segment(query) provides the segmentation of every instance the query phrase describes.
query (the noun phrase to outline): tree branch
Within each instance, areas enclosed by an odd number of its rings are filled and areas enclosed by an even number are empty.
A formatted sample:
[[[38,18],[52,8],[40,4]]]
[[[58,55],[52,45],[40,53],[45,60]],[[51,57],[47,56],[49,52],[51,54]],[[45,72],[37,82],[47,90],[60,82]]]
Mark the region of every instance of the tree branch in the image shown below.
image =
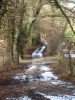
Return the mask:
[[[72,31],[74,35],[75,33],[75,31],[74,30],[68,17],[64,11],[61,7],[57,0],[54,0],[55,6],[60,9],[60,10],[65,17],[70,26],[70,27]]]

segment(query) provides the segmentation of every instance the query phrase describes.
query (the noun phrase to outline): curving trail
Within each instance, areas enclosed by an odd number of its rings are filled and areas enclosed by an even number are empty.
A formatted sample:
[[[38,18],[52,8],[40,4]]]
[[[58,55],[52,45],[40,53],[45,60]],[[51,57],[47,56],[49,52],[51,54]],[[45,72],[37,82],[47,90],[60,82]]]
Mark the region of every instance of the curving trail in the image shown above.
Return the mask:
[[[0,100],[75,100],[75,85],[72,83],[61,80],[58,77],[58,75],[55,75],[52,68],[51,68],[49,64],[52,63],[56,63],[56,57],[45,57],[47,58],[43,58],[31,60],[24,61],[22,62],[27,63],[27,66],[24,66],[23,68],[15,70],[15,72],[12,77],[8,80],[8,84],[6,85],[0,86],[0,90],[2,94],[1,96],[0,94]]]

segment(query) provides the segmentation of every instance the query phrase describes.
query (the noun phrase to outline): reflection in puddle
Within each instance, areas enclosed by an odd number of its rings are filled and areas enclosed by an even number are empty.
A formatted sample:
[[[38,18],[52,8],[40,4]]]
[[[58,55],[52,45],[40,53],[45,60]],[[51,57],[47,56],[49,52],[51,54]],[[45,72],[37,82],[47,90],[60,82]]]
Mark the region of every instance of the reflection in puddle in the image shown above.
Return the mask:
[[[71,83],[69,82],[67,82],[59,80],[53,80],[50,82],[54,85],[56,85],[67,86],[68,89],[68,87],[71,88],[73,87]]]
[[[75,100],[75,96],[63,95],[65,96],[46,96],[51,99],[49,100]]]
[[[38,92],[36,92],[42,96],[44,96],[46,99],[51,100],[75,100],[75,96],[65,95],[61,95],[55,96],[47,95],[43,93]]]
[[[27,96],[25,96],[17,98],[11,97],[6,98],[6,100],[30,100],[32,99]]]
[[[50,81],[50,83],[53,83],[51,84],[57,86],[58,85],[62,87],[63,89],[63,85],[66,89],[70,88],[68,89],[72,88],[71,89],[75,88],[75,86],[72,85],[72,83],[63,81],[58,79],[59,78],[55,75],[54,74],[52,70],[52,69],[45,65],[37,66],[39,65],[33,65],[27,69],[26,72],[26,74],[28,70],[28,75],[25,75],[25,73],[19,73],[15,76],[13,78],[14,80],[23,81],[27,81],[28,79],[28,82],[37,81],[47,81],[45,82]],[[41,96],[45,96],[43,97],[48,99],[46,100],[75,100],[75,96],[72,96],[75,95],[73,93],[75,92],[72,93],[73,95],[65,95],[67,94],[63,95],[59,95],[58,93],[58,96],[47,95],[39,92],[37,93],[41,95]],[[8,98],[5,100],[33,100],[27,96],[23,96],[25,97],[13,98]],[[37,73],[37,75],[33,73],[36,73],[37,70],[34,69],[39,69],[39,73]],[[31,70],[33,72],[31,75]],[[45,99],[41,99],[39,100],[43,100]],[[36,100],[35,98],[34,100]]]
[[[48,66],[44,66],[43,64],[41,67],[39,66],[34,65],[28,68],[25,73],[18,73],[16,76],[12,77],[14,80],[18,80],[18,81],[27,81],[28,80],[28,81],[34,81],[34,80],[38,80],[39,79],[41,82],[43,77],[45,81],[45,79],[48,79],[48,76],[51,77],[53,76],[53,74],[51,74],[52,72],[46,72],[50,70],[48,67]],[[39,72],[38,74],[36,74],[37,73],[37,70]],[[42,73],[42,72],[45,72],[45,73]],[[39,73],[42,73],[42,74],[39,74]],[[26,74],[25,76],[24,74]],[[46,75],[47,73],[48,75]],[[45,75],[44,74],[45,74]],[[46,76],[45,75],[46,75]],[[44,77],[43,76],[44,76]],[[46,78],[47,77],[47,78]]]
[[[47,66],[43,65],[40,67],[40,70],[45,71],[49,71],[51,69]]]
[[[39,98],[41,99],[39,100],[75,100],[75,96],[66,95],[62,95],[54,96],[48,95],[41,93],[38,92],[39,95],[40,93],[41,97],[44,97],[44,99]],[[25,96],[17,98],[11,97],[6,98],[6,100],[31,100],[33,99],[28,97],[28,96]],[[34,97],[34,100],[36,100],[36,97]]]
[[[15,76],[14,79],[17,80],[25,80],[26,79],[26,75],[18,75],[20,76]]]
[[[49,71],[50,72],[45,72],[41,74],[44,79],[44,81],[50,80],[53,79],[58,79],[53,73]]]
[[[71,83],[70,82],[66,82],[61,80],[59,80],[57,76],[53,74],[52,69],[45,65],[41,65],[40,67],[36,65],[32,65],[34,66],[29,67],[26,72],[26,74],[28,70],[28,75],[24,75],[24,73],[17,73],[19,74],[13,77],[14,80],[23,81],[29,81],[27,82],[34,81],[39,81],[37,80],[44,81],[49,81],[54,85],[68,86],[67,87],[67,88],[70,87],[68,88],[73,87]],[[38,73],[36,76],[36,71],[38,71],[34,69],[37,69],[38,67],[40,74]],[[31,71],[33,70],[33,72],[31,75]],[[34,73],[35,73],[35,74],[34,75]]]

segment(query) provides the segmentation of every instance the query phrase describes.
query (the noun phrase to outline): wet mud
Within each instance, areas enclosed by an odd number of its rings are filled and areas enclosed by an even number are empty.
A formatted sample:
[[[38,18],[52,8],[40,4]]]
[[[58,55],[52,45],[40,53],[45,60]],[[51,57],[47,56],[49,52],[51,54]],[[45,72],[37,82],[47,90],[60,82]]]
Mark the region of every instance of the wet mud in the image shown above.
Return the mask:
[[[73,83],[62,80],[59,79],[58,75],[55,75],[52,68],[51,68],[49,64],[44,64],[45,61],[43,61],[43,62],[39,64],[40,63],[28,63],[25,67],[24,69],[24,66],[21,70],[20,68],[16,69],[14,73],[9,79],[3,80],[2,84],[0,84],[0,100],[75,100],[75,85]]]

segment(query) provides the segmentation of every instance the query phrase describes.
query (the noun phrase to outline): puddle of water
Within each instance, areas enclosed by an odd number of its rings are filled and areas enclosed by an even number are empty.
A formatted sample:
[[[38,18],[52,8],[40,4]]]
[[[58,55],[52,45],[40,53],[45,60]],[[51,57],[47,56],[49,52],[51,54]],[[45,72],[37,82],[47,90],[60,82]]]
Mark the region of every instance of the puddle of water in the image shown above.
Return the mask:
[[[70,86],[71,84],[71,83],[59,80],[53,80],[50,82],[54,85],[58,85],[65,86],[67,85]]]
[[[41,74],[44,79],[44,81],[50,80],[53,79],[58,79],[58,77],[51,72],[49,71],[50,72],[45,72]]]
[[[38,68],[40,71],[40,72],[43,71],[43,73],[39,75],[42,76],[44,81],[46,81],[50,79],[58,79],[58,77],[57,76],[53,74],[52,69],[45,65],[40,65],[42,66],[38,65],[40,66],[36,65],[34,65],[27,70],[28,71],[32,71],[36,69]],[[36,70],[36,71],[37,71],[38,70]],[[40,78],[40,80],[41,80],[41,79]]]
[[[21,81],[21,82],[26,81],[26,82],[29,81],[34,81],[35,80],[33,76],[29,76],[23,75],[21,76],[17,76],[13,77],[14,80]]]
[[[72,85],[72,83],[63,81],[58,79],[58,77],[56,75],[55,76],[51,70],[50,71],[42,73],[41,76],[43,77],[39,80],[44,81],[49,81],[54,85],[59,85],[64,86],[68,88],[75,88],[75,86]]]
[[[46,98],[49,98],[51,100],[75,100],[75,96],[63,95],[65,96],[46,96]]]
[[[38,95],[39,93],[42,97],[43,95],[45,99],[52,100],[75,100],[75,96],[65,95],[51,96],[53,95],[47,95],[43,93],[37,92]],[[27,96],[23,96],[18,98],[13,97],[9,97],[5,99],[7,100],[32,100],[32,98],[30,98]],[[40,97],[40,99],[41,99],[41,98]],[[35,99],[34,98],[34,100],[35,100]]]
[[[38,65],[32,64],[33,65],[29,65],[28,68],[31,70],[38,67]]]
[[[18,75],[20,76],[15,76],[14,79],[17,80],[25,80],[26,79],[26,75],[21,75],[23,76]]]
[[[75,88],[75,86],[72,85],[70,82],[67,82],[59,80],[57,76],[53,74],[52,69],[45,65],[37,66],[39,65],[32,65],[32,66],[28,68],[26,72],[28,72],[28,75],[22,75],[26,73],[18,73],[18,75],[14,76],[13,79],[15,80],[22,81],[26,81],[27,82],[39,80],[42,81],[49,81],[54,85],[59,85],[64,86],[68,88],[73,88],[74,87]],[[39,68],[39,71],[42,73],[40,74],[36,75],[36,71],[38,70]],[[31,73],[31,70],[33,75],[29,74]],[[34,72],[35,74],[33,74]]]
[[[35,75],[37,70],[39,69],[40,73],[41,71],[44,72],[51,70],[46,66],[42,65],[41,68],[39,65],[39,67],[35,65],[31,66],[33,67],[29,67],[25,73],[18,73],[16,76],[12,77],[14,80],[23,81],[27,81],[27,80],[31,81],[39,79],[41,80],[42,75],[41,74]],[[23,75],[26,73],[28,75]],[[34,73],[35,73],[35,74],[34,75]],[[50,75],[49,74],[49,76],[50,76]],[[39,77],[39,78],[38,79],[38,77]]]
[[[75,96],[70,96],[70,95],[58,95],[58,96],[47,95],[43,93],[37,92],[37,94],[40,94],[41,95],[41,97],[44,96],[44,98],[45,100],[48,99],[48,100],[75,100]],[[32,98],[29,98],[28,96],[22,96],[23,97],[15,98],[15,97],[8,97],[8,98],[6,98],[6,100],[32,100]],[[43,100],[40,98],[40,99]],[[34,99],[34,100],[36,100]],[[35,97],[34,97],[35,98]]]
[[[39,94],[42,96],[43,96],[47,99],[54,100],[75,100],[75,96],[65,95],[61,95],[55,96],[47,95],[43,93],[37,92]]]
[[[6,98],[6,100],[30,100],[32,99],[27,96],[25,96],[17,98],[11,97]]]
[[[50,81],[53,85],[57,85],[64,86],[67,88],[73,88],[74,87],[75,88],[75,86],[72,85],[70,82],[67,82],[59,80],[57,76],[53,74],[52,69],[45,65],[46,66],[42,65],[40,66],[36,65],[34,65],[28,69],[30,70],[28,71],[32,71],[33,69],[37,69],[38,66],[39,70],[40,68],[41,74],[37,75],[39,76],[39,80],[38,77],[35,75],[28,75],[28,76],[23,74],[26,74],[24,73],[19,73],[15,76],[12,78],[19,81],[28,81],[26,80],[30,81],[28,82],[36,80],[45,81]],[[75,97],[73,93],[74,93],[73,91],[72,96],[70,95],[59,95],[57,96],[47,95],[43,93],[37,92],[39,94],[43,96],[49,100],[75,100]],[[33,100],[27,96],[24,96],[22,97],[17,98],[11,97],[6,98],[6,100]],[[35,98],[34,100],[36,100]]]
[[[49,71],[51,69],[47,67],[49,66],[46,66],[42,65],[40,68],[40,70],[45,71]]]

